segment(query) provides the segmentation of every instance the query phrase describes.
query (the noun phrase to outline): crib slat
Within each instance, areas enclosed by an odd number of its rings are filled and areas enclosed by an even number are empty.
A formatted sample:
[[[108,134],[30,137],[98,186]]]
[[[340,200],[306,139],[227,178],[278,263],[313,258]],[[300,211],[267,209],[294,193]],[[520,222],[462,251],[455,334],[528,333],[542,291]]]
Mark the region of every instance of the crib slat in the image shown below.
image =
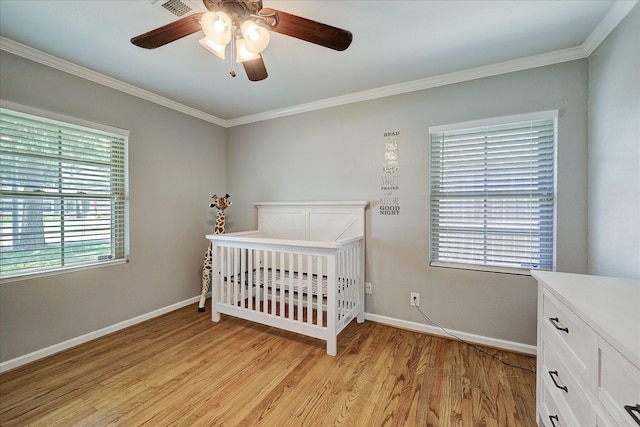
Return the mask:
[[[282,252],[278,252],[278,259],[277,274],[278,278],[274,284],[274,290],[276,301],[276,306],[273,314],[277,316],[282,316],[282,304],[283,306],[282,297],[282,285],[279,285],[284,283],[284,260]]]
[[[293,319],[294,310],[293,309],[294,285],[294,277],[297,272],[297,268],[294,264],[293,259],[293,253],[288,253],[289,273],[289,277],[287,281],[288,287],[288,318]]]
[[[261,298],[261,251],[259,250],[253,250],[254,254],[254,267],[255,271],[254,275],[255,281],[254,279],[254,284],[255,292],[254,290],[255,299],[254,310],[259,311],[260,304]]]
[[[358,251],[359,247],[355,246],[352,250],[352,260],[351,260],[353,272],[352,275],[352,291],[350,296],[352,303],[350,309],[351,310],[356,308],[358,285]]]
[[[341,288],[342,300],[342,312],[340,317],[341,319],[346,316],[346,313],[348,313],[349,303],[349,296],[350,284],[351,272],[349,262],[350,258],[350,254],[349,249],[343,253],[343,265],[344,273],[342,281],[343,281]]]
[[[337,319],[340,320],[342,316],[344,309],[344,288],[345,276],[346,272],[344,266],[345,252],[343,251],[337,254],[337,264],[336,268],[337,274],[336,282],[337,298],[337,304],[336,311]]]
[[[262,292],[263,296],[262,301],[262,312],[267,312],[269,301],[268,285],[269,285],[268,275],[269,269],[269,252],[264,249],[263,254],[262,263],[263,261],[262,270]]]
[[[234,280],[233,273],[233,248],[227,248],[227,285],[226,289],[227,295],[227,299],[226,304],[232,304],[233,300],[233,284]]]
[[[343,272],[342,281],[340,289],[341,297],[341,312],[339,316],[339,320],[345,317],[348,311],[349,297],[348,299],[349,291],[349,281],[351,276],[350,265],[347,263],[350,258],[349,249],[341,254],[342,261],[343,267]]]
[[[305,269],[304,268],[304,259],[302,254],[298,254],[298,271],[299,269],[297,284],[297,312],[296,321],[302,321],[303,317],[303,283]]]
[[[218,302],[223,302],[224,273],[223,264],[224,257],[223,248],[219,246],[216,246],[215,266],[215,270],[212,269],[212,273],[213,277],[217,280],[219,285],[215,296]],[[216,271],[218,272],[217,277],[216,276]],[[212,299],[214,296],[212,293]]]
[[[308,273],[306,283],[307,312],[306,317],[307,323],[312,324],[312,317],[313,312],[312,301],[312,291],[313,269],[313,256],[308,254],[307,261],[307,269]]]
[[[261,288],[260,292],[262,296],[261,297],[261,301],[262,305],[259,307],[259,311],[264,312],[265,308],[268,303],[268,293],[267,295],[268,290],[267,288],[268,282],[266,274],[268,270],[268,254],[266,250],[262,250],[261,253],[261,268],[260,272],[261,278]]]
[[[323,314],[324,310],[323,303],[324,300],[323,295],[322,282],[323,284],[323,256],[319,256],[317,262],[317,273],[316,296],[317,316],[317,320],[316,325],[323,326]]]
[[[339,252],[335,258],[337,263],[336,268],[336,315],[337,319],[340,319],[340,315],[342,310],[342,296],[341,289],[343,280],[342,279],[344,272],[345,271],[341,271],[341,266],[344,252]],[[329,277],[327,277],[327,281],[329,282]]]
[[[245,249],[238,249],[240,259],[239,262],[240,266],[240,270],[239,291],[240,289],[239,300],[240,304],[243,305],[246,297],[245,286],[246,264],[245,253]]]
[[[356,255],[357,251],[357,247],[355,247],[350,250],[350,259],[349,264],[351,269],[350,282],[350,287],[349,298],[350,304],[348,308],[349,312],[355,308],[355,299],[357,287],[357,283],[356,279],[357,275],[357,260]]]
[[[219,265],[220,271],[220,296],[219,301],[224,303],[226,295],[227,276],[226,263],[226,253],[227,247],[220,247],[220,267]]]
[[[354,291],[356,288],[355,277],[355,262],[356,264],[355,253],[356,247],[350,249],[348,253],[349,257],[348,256],[349,276],[349,290],[347,294],[348,305],[347,308],[347,312],[350,312],[354,307],[354,295],[355,295]]]
[[[242,254],[243,250],[238,248],[233,249],[234,259],[233,268],[234,272],[233,276],[234,280],[234,287],[233,304],[236,305],[242,300],[242,290],[244,282],[244,274],[242,266]]]
[[[249,249],[249,259],[250,267],[248,272],[249,282],[249,290],[248,295],[249,301],[248,306],[251,310],[255,310],[255,306],[257,299],[257,295],[258,287],[256,284],[257,278],[257,267],[258,263],[257,256],[258,256],[257,251],[253,249]]]
[[[255,249],[255,259],[254,263],[255,267],[255,310],[258,311],[260,306],[262,288],[261,287],[261,272],[262,270],[261,251]]]
[[[269,260],[269,252],[265,250],[263,260],[264,264],[263,269],[263,295],[264,293],[262,311],[264,312],[268,312],[268,306],[270,302],[269,299],[269,265],[270,267]]]
[[[270,284],[271,292],[271,297],[270,312],[273,316],[276,314],[277,300],[276,289],[277,271],[276,252],[273,250],[272,255],[271,265],[272,279]]]
[[[227,260],[227,300],[227,304],[233,304],[234,294],[234,281],[235,283],[234,273],[233,262],[234,264],[233,248],[227,248],[228,253]]]
[[[252,249],[245,250],[247,257],[247,299],[248,297],[247,306],[250,311],[253,309],[253,251]]]

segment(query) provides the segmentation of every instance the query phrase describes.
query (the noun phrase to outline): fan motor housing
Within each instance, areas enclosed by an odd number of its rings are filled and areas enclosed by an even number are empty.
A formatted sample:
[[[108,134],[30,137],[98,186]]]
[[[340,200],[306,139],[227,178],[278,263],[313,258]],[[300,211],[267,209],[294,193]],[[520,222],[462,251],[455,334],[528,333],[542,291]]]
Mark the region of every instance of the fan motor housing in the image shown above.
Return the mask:
[[[204,0],[204,3],[207,9],[212,12],[223,11],[232,17],[232,20],[242,20],[250,15],[257,15],[262,8],[262,0]]]

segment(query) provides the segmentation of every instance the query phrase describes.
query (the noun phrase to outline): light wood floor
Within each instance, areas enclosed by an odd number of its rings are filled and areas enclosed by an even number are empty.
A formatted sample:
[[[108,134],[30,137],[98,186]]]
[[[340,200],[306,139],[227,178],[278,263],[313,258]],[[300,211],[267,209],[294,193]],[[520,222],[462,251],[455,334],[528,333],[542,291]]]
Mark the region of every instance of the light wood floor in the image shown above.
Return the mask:
[[[214,426],[535,426],[535,374],[507,366],[459,342],[389,327],[371,322],[350,325],[338,336],[338,357],[326,356],[324,342],[224,316],[219,323],[211,323],[209,306],[206,313],[198,313],[195,304],[0,375],[0,426]],[[518,354],[485,349],[511,363],[535,370],[535,358]]]

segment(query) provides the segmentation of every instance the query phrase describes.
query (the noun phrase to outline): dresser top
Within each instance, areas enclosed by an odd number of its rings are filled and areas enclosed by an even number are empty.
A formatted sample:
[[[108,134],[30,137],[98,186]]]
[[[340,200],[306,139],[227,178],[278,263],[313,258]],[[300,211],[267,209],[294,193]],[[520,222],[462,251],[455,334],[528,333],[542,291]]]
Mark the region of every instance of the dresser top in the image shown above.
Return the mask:
[[[593,329],[597,333],[607,341],[636,366],[640,368],[640,280],[555,272],[532,271],[532,276]]]

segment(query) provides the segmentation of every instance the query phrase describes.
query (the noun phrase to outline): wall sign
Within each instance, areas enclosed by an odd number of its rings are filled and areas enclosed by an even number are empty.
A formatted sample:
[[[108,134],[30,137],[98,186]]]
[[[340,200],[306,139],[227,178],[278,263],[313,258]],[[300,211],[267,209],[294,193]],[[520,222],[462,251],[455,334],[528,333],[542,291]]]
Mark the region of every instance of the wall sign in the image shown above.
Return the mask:
[[[399,190],[399,165],[398,152],[400,137],[400,131],[386,132],[383,134],[384,162],[382,168],[381,180],[380,184],[379,211],[380,215],[400,215]]]

